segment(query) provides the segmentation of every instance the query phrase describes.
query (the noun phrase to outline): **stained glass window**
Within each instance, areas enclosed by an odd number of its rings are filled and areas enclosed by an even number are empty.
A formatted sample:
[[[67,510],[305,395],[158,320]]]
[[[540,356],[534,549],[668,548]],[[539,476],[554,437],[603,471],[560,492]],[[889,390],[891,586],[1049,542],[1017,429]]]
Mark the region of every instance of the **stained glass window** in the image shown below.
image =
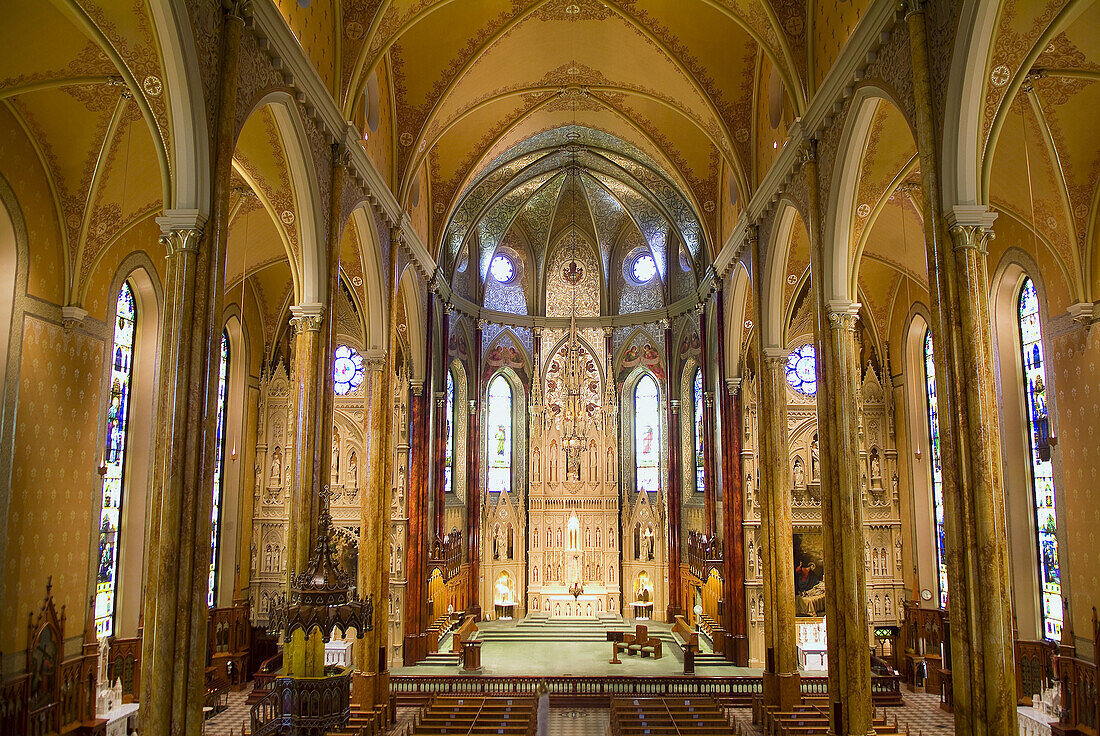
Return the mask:
[[[696,368],[693,386],[694,427],[695,472],[696,476],[696,492],[700,494],[704,493],[704,470],[703,447],[703,382],[701,368]]]
[[[446,374],[445,391],[445,450],[443,474],[444,493],[449,493],[453,491],[452,483],[454,458],[454,426],[455,422],[454,399],[454,382],[453,371],[448,370]]]
[[[939,585],[940,605],[945,608],[947,604],[948,586],[945,546],[943,486],[938,417],[936,385],[932,336],[930,330],[926,330],[924,345],[924,361],[926,392],[926,405],[928,414],[930,439],[934,521],[935,525],[935,545]]]
[[[653,256],[647,253],[642,255],[635,259],[632,265],[632,273],[635,279],[639,283],[647,283],[657,275],[657,269]]]
[[[494,279],[502,283],[507,283],[511,281],[515,274],[515,268],[511,259],[504,255],[500,254],[495,256],[490,263],[490,272]]]
[[[117,298],[114,324],[113,359],[109,382],[110,388],[107,410],[101,505],[99,524],[99,545],[96,587],[95,620],[97,637],[113,635],[113,630],[119,564],[121,512],[123,497],[125,453],[127,438],[134,350],[136,309],[133,295],[129,283],[124,283]]]
[[[499,375],[490,383],[488,399],[487,434],[487,449],[488,461],[487,488],[488,492],[510,491],[511,484],[512,436],[512,391],[507,379]]]
[[[215,459],[213,483],[211,526],[211,555],[208,576],[208,606],[215,606],[216,582],[220,528],[220,507],[223,489],[225,450],[225,428],[227,401],[227,382],[229,355],[229,341],[227,333],[223,332],[220,345],[220,355],[216,426]]]
[[[654,379],[647,374],[642,376],[636,385],[634,393],[635,461],[636,491],[658,492],[660,484],[660,435],[658,387]]]
[[[336,395],[346,395],[360,386],[363,380],[363,363],[361,355],[352,348],[346,345],[341,345],[336,348],[333,367],[334,373],[334,387]]]
[[[812,396],[816,394],[816,357],[814,345],[807,344],[795,349],[789,354],[786,367],[786,378],[789,385],[802,394]]]
[[[1046,394],[1046,381],[1044,355],[1041,337],[1040,311],[1036,289],[1030,278],[1025,278],[1019,295],[1018,308],[1029,434],[1031,469],[1035,507],[1042,614],[1045,638],[1059,642],[1061,635],[1063,618],[1056,530],[1056,493],[1052,470],[1050,445],[1051,433]]]

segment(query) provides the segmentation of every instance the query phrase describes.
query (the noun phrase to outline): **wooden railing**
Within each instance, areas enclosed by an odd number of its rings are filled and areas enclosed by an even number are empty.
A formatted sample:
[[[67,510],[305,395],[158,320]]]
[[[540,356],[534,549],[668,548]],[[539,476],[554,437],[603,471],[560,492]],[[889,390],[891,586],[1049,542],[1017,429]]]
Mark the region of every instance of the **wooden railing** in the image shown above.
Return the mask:
[[[1100,701],[1097,688],[1100,681],[1097,662],[1090,662],[1077,657],[1073,646],[1062,645],[1055,663],[1057,676],[1061,684],[1062,718],[1051,730],[1059,736],[1070,736],[1074,734],[1096,735],[1100,724]],[[1097,610],[1094,606],[1092,619],[1094,646],[1094,657],[1100,657],[1100,622],[1097,617]]]
[[[249,704],[255,704],[261,700],[263,695],[270,691],[283,666],[283,651],[278,651],[262,663],[253,676],[253,689],[248,698]]]
[[[611,697],[642,696],[646,697],[713,696],[729,702],[750,706],[752,697],[763,693],[763,678],[758,676],[714,677],[710,676],[525,676],[440,675],[395,675],[390,678],[391,692],[398,698],[415,698],[426,699],[436,695],[503,696],[533,696],[541,684],[545,683],[552,697],[563,699],[608,702]],[[872,699],[876,705],[901,704],[900,678],[896,675],[872,677]],[[803,695],[824,695],[828,693],[828,677],[802,677],[801,684]]]
[[[117,679],[121,684],[123,699],[124,703],[136,702],[140,694],[140,679],[142,644],[141,636],[132,638],[113,638],[110,643],[108,658],[108,678],[111,684]]]
[[[722,541],[714,537],[709,537],[697,531],[693,530],[689,532],[686,548],[686,558],[690,571],[702,581],[706,581],[710,569],[714,568],[721,572],[723,560]]]
[[[437,538],[432,544],[429,553],[429,568],[438,567],[441,571],[445,583],[457,575],[463,563],[462,536],[461,532],[454,531],[441,538]]]
[[[1034,696],[1044,692],[1057,682],[1054,672],[1054,664],[1058,653],[1057,646],[1051,641],[1029,641],[1016,639],[1014,643],[1015,675],[1018,704],[1031,706]]]

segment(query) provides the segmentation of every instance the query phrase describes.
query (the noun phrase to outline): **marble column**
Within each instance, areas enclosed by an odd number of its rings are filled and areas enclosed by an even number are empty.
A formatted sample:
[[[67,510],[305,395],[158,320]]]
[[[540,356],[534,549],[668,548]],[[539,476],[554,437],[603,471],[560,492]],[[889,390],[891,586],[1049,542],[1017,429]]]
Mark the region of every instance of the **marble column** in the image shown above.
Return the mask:
[[[469,571],[468,610],[478,621],[481,617],[480,594],[480,543],[481,499],[480,467],[482,455],[480,436],[480,410],[482,393],[481,374],[482,337],[483,323],[479,321],[474,336],[472,368],[469,378],[469,394],[467,451],[468,459],[466,503],[467,511],[467,548]]]
[[[368,439],[369,475],[365,491],[360,498],[360,549],[357,578],[357,589],[363,597],[370,596],[373,602],[373,630],[355,645],[356,671],[353,681],[353,691],[356,703],[368,708],[388,700],[378,698],[388,677],[387,639],[389,622],[388,557],[389,553],[391,498],[389,460],[392,456],[392,410],[390,378],[392,372],[387,370],[386,359],[379,355],[369,355],[365,360],[367,395],[364,432]]]
[[[668,506],[668,601],[666,620],[672,622],[675,616],[683,614],[681,570],[682,486],[680,435],[680,401],[670,398],[667,402],[667,414],[668,434],[667,455],[669,459],[667,500]],[[665,353],[671,361],[672,349],[672,335],[671,326],[665,325]],[[673,381],[670,374],[665,396],[671,396]]]
[[[434,465],[435,469],[434,496],[434,504],[435,510],[433,532],[435,539],[442,539],[446,533],[446,497],[444,485],[446,454],[447,425],[452,419],[446,412],[446,386],[449,369],[449,320],[453,305],[444,303],[441,318],[441,327],[439,339],[440,357],[432,356],[440,367],[436,388],[437,422]],[[455,416],[461,415],[456,407]],[[452,491],[454,478],[452,473]]]
[[[217,114],[213,122],[211,219],[204,234],[205,218],[194,210],[168,211],[158,220],[167,257],[164,287],[164,307],[158,363],[158,439],[155,457],[155,479],[149,512],[152,517],[147,547],[142,670],[142,723],[144,732],[197,736],[201,733],[207,641],[207,595],[210,545],[218,367],[227,242],[230,213],[229,193],[234,143],[239,51],[244,24],[242,2],[225,3],[217,86]]]
[[[738,381],[730,381],[728,386],[721,386],[722,407],[723,505],[723,583],[725,620],[723,624],[727,632],[724,656],[738,666],[748,666],[748,649],[744,576],[743,501],[740,430],[742,422],[741,400]],[[725,373],[722,369],[719,376],[725,382]],[[723,354],[720,347],[719,360],[721,366]],[[718,326],[721,333],[721,318]]]
[[[943,482],[946,556],[950,597],[950,664],[953,684],[955,731],[958,736],[1013,736],[1017,729],[1011,605],[1001,441],[990,318],[987,247],[996,213],[981,205],[955,206],[945,213],[939,169],[942,130],[935,118],[924,5],[920,0],[909,0],[906,15],[909,33],[915,107],[914,127],[920,163],[932,320]]]
[[[293,435],[290,458],[291,481],[287,538],[288,596],[295,576],[303,571],[308,563],[319,507],[319,496],[315,476],[319,416],[321,412],[318,384],[324,381],[319,375],[319,354],[321,350],[324,307],[318,303],[291,307],[295,343],[291,385],[292,427]],[[319,633],[307,639],[301,631],[296,631],[284,648],[284,671],[288,676],[303,677],[319,675],[323,671],[324,647]]]
[[[700,365],[703,389],[703,429],[704,503],[704,533],[711,538],[716,532],[717,522],[714,459],[715,422],[714,413],[711,364],[705,304],[697,307],[700,337]]]
[[[860,305],[846,300],[829,300],[826,294],[825,246],[819,231],[820,201],[815,139],[809,141],[802,164],[807,189],[812,292],[816,317],[817,401],[823,541],[831,733],[863,736],[871,731],[870,631],[866,605],[865,539],[862,516],[860,421],[862,402],[859,357],[855,331]]]
[[[411,385],[410,410],[410,447],[408,495],[408,525],[405,609],[405,628],[403,654],[404,665],[411,665],[421,660],[427,653],[423,651],[426,608],[426,547],[425,543],[427,506],[425,470],[427,449],[424,429],[426,425],[426,401],[423,382],[413,381]]]
[[[785,711],[801,701],[800,682],[796,652],[791,492],[788,468],[787,407],[785,368],[786,350],[763,350],[759,376],[759,412],[760,542],[763,572],[765,656],[763,683],[765,704],[778,706]]]

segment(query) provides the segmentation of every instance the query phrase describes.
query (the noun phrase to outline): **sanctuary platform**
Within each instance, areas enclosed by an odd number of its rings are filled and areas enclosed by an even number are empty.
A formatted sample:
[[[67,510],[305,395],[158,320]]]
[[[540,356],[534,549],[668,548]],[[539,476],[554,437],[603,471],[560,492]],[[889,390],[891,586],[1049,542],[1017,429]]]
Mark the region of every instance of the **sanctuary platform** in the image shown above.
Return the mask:
[[[652,621],[638,621],[647,626],[649,635],[661,640],[663,648],[662,658],[620,655],[621,664],[610,664],[611,644],[606,640],[609,631],[634,632],[636,621],[608,613],[595,618],[569,619],[535,614],[517,621],[479,621],[476,639],[482,642],[481,651],[482,675],[677,675],[683,673],[683,652],[679,638],[673,634],[671,625]],[[696,657],[696,673],[703,675],[759,675],[759,668],[735,667],[716,655],[705,640],[700,643],[703,651]],[[417,665],[392,669],[392,675],[454,674],[460,672],[456,657],[433,657]],[[450,652],[450,634],[440,642],[440,652]]]

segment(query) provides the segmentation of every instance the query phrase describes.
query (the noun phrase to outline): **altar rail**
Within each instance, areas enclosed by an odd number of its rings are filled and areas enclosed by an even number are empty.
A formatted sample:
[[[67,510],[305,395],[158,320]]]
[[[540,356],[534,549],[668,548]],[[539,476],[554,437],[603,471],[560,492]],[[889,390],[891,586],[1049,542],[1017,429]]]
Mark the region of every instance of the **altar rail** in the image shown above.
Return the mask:
[[[713,696],[730,705],[749,707],[753,697],[763,693],[762,677],[756,676],[571,676],[393,675],[390,679],[391,692],[398,701],[422,701],[436,695],[507,696],[532,696],[544,682],[555,700],[591,704],[609,704],[611,697],[648,697]],[[897,675],[872,677],[872,700],[877,705],[901,705],[900,679]],[[801,677],[803,695],[824,695],[828,693],[828,677]]]

